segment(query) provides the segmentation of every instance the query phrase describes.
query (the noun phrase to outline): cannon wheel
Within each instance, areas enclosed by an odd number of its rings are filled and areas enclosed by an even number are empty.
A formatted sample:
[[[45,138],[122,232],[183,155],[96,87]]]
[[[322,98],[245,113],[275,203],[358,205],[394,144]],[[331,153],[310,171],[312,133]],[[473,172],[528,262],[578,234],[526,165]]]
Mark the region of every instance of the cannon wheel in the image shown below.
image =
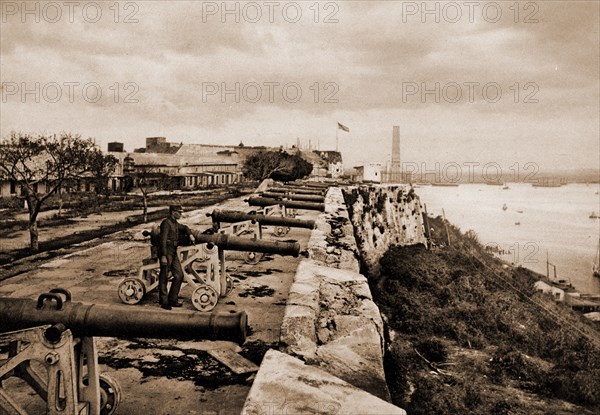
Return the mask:
[[[228,295],[234,288],[234,283],[233,278],[231,278],[228,274],[226,277],[226,288],[225,295]]]
[[[106,374],[100,374],[99,377],[101,400],[101,406],[100,415],[110,415],[114,414],[119,404],[121,396],[121,391],[119,386],[116,381]]]
[[[259,263],[263,256],[263,254],[262,253],[252,252],[247,252],[244,257],[244,261],[248,264],[255,265]]]
[[[135,278],[127,278],[121,282],[118,287],[118,293],[119,297],[123,303],[132,305],[140,302],[146,294],[146,289],[145,285],[141,279]]]
[[[277,226],[274,231],[275,236],[282,237],[280,236],[284,236],[289,232],[289,228],[282,226]]]
[[[219,296],[215,289],[207,285],[199,285],[193,292],[191,296],[192,304],[197,310],[206,312],[212,310],[216,305],[218,301]]]

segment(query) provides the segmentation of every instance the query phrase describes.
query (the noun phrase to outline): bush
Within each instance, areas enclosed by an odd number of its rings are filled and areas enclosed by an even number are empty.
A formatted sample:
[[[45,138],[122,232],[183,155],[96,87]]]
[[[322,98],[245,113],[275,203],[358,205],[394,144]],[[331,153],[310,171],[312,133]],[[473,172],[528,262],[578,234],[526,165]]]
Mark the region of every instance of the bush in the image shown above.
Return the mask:
[[[523,354],[511,345],[502,345],[493,355],[490,361],[490,367],[497,383],[502,383],[508,379],[525,382],[538,380],[542,373],[541,369],[533,363]]]
[[[456,384],[451,387],[446,386],[441,379],[432,377],[431,375],[422,375],[417,379],[415,392],[412,395],[410,404],[406,409],[409,414],[414,415],[450,415],[463,414],[467,413],[467,409],[464,403],[466,400],[466,392],[464,385]]]
[[[416,347],[420,354],[424,356],[428,361],[436,363],[442,362],[446,360],[448,355],[445,345],[438,339],[434,337],[431,337],[426,339],[419,342]]]
[[[507,386],[549,397],[548,407],[557,408],[556,398],[589,408],[600,408],[600,335],[593,333],[593,327],[579,315],[555,304],[535,291],[533,285],[539,276],[521,267],[502,269],[502,263],[483,251],[473,232],[464,237],[455,228],[450,227],[453,246],[431,251],[420,245],[391,247],[380,260],[381,276],[369,276],[374,298],[390,327],[400,334],[386,360],[386,371],[395,403],[413,414],[450,414],[461,413],[482,414],[495,413],[527,414],[556,413],[549,410],[533,409],[517,399],[506,400]],[[483,355],[475,365],[458,368],[449,350],[452,344],[467,349],[479,349],[474,355]],[[431,363],[452,361],[451,371],[461,373],[457,378],[431,377],[430,368],[416,357],[415,349]],[[470,385],[465,379],[470,375],[484,386]],[[436,220],[432,220],[435,228],[440,226]]]

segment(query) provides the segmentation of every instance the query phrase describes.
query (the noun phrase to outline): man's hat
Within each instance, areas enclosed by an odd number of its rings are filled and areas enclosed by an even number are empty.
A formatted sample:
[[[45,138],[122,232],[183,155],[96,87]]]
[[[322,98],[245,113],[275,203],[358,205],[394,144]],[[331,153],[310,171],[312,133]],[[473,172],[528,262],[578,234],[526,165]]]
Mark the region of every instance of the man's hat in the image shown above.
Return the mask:
[[[183,212],[183,208],[182,205],[176,204],[169,206],[169,212],[174,212],[176,211]]]

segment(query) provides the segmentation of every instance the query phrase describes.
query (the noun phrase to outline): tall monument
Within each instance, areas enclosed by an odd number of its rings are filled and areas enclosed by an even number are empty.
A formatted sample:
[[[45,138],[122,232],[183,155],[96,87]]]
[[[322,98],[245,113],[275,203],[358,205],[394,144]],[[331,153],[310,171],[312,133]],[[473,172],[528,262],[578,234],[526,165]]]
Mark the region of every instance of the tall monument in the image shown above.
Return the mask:
[[[401,173],[400,148],[400,131],[399,126],[393,126],[392,154],[392,160],[391,158],[392,166],[392,171],[395,173]]]
[[[403,183],[400,155],[400,131],[399,126],[393,126],[392,147],[392,151],[391,162],[388,168],[386,182],[393,183]]]

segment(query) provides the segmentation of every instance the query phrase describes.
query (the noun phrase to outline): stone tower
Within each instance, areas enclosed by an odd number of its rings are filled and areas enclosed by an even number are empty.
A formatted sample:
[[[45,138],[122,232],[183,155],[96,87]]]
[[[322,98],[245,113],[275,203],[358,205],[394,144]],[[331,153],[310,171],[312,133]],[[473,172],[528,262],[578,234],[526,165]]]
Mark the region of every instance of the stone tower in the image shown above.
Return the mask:
[[[392,152],[392,156],[391,160],[392,164],[392,171],[396,173],[401,171],[400,150],[400,133],[399,126],[393,126]]]

